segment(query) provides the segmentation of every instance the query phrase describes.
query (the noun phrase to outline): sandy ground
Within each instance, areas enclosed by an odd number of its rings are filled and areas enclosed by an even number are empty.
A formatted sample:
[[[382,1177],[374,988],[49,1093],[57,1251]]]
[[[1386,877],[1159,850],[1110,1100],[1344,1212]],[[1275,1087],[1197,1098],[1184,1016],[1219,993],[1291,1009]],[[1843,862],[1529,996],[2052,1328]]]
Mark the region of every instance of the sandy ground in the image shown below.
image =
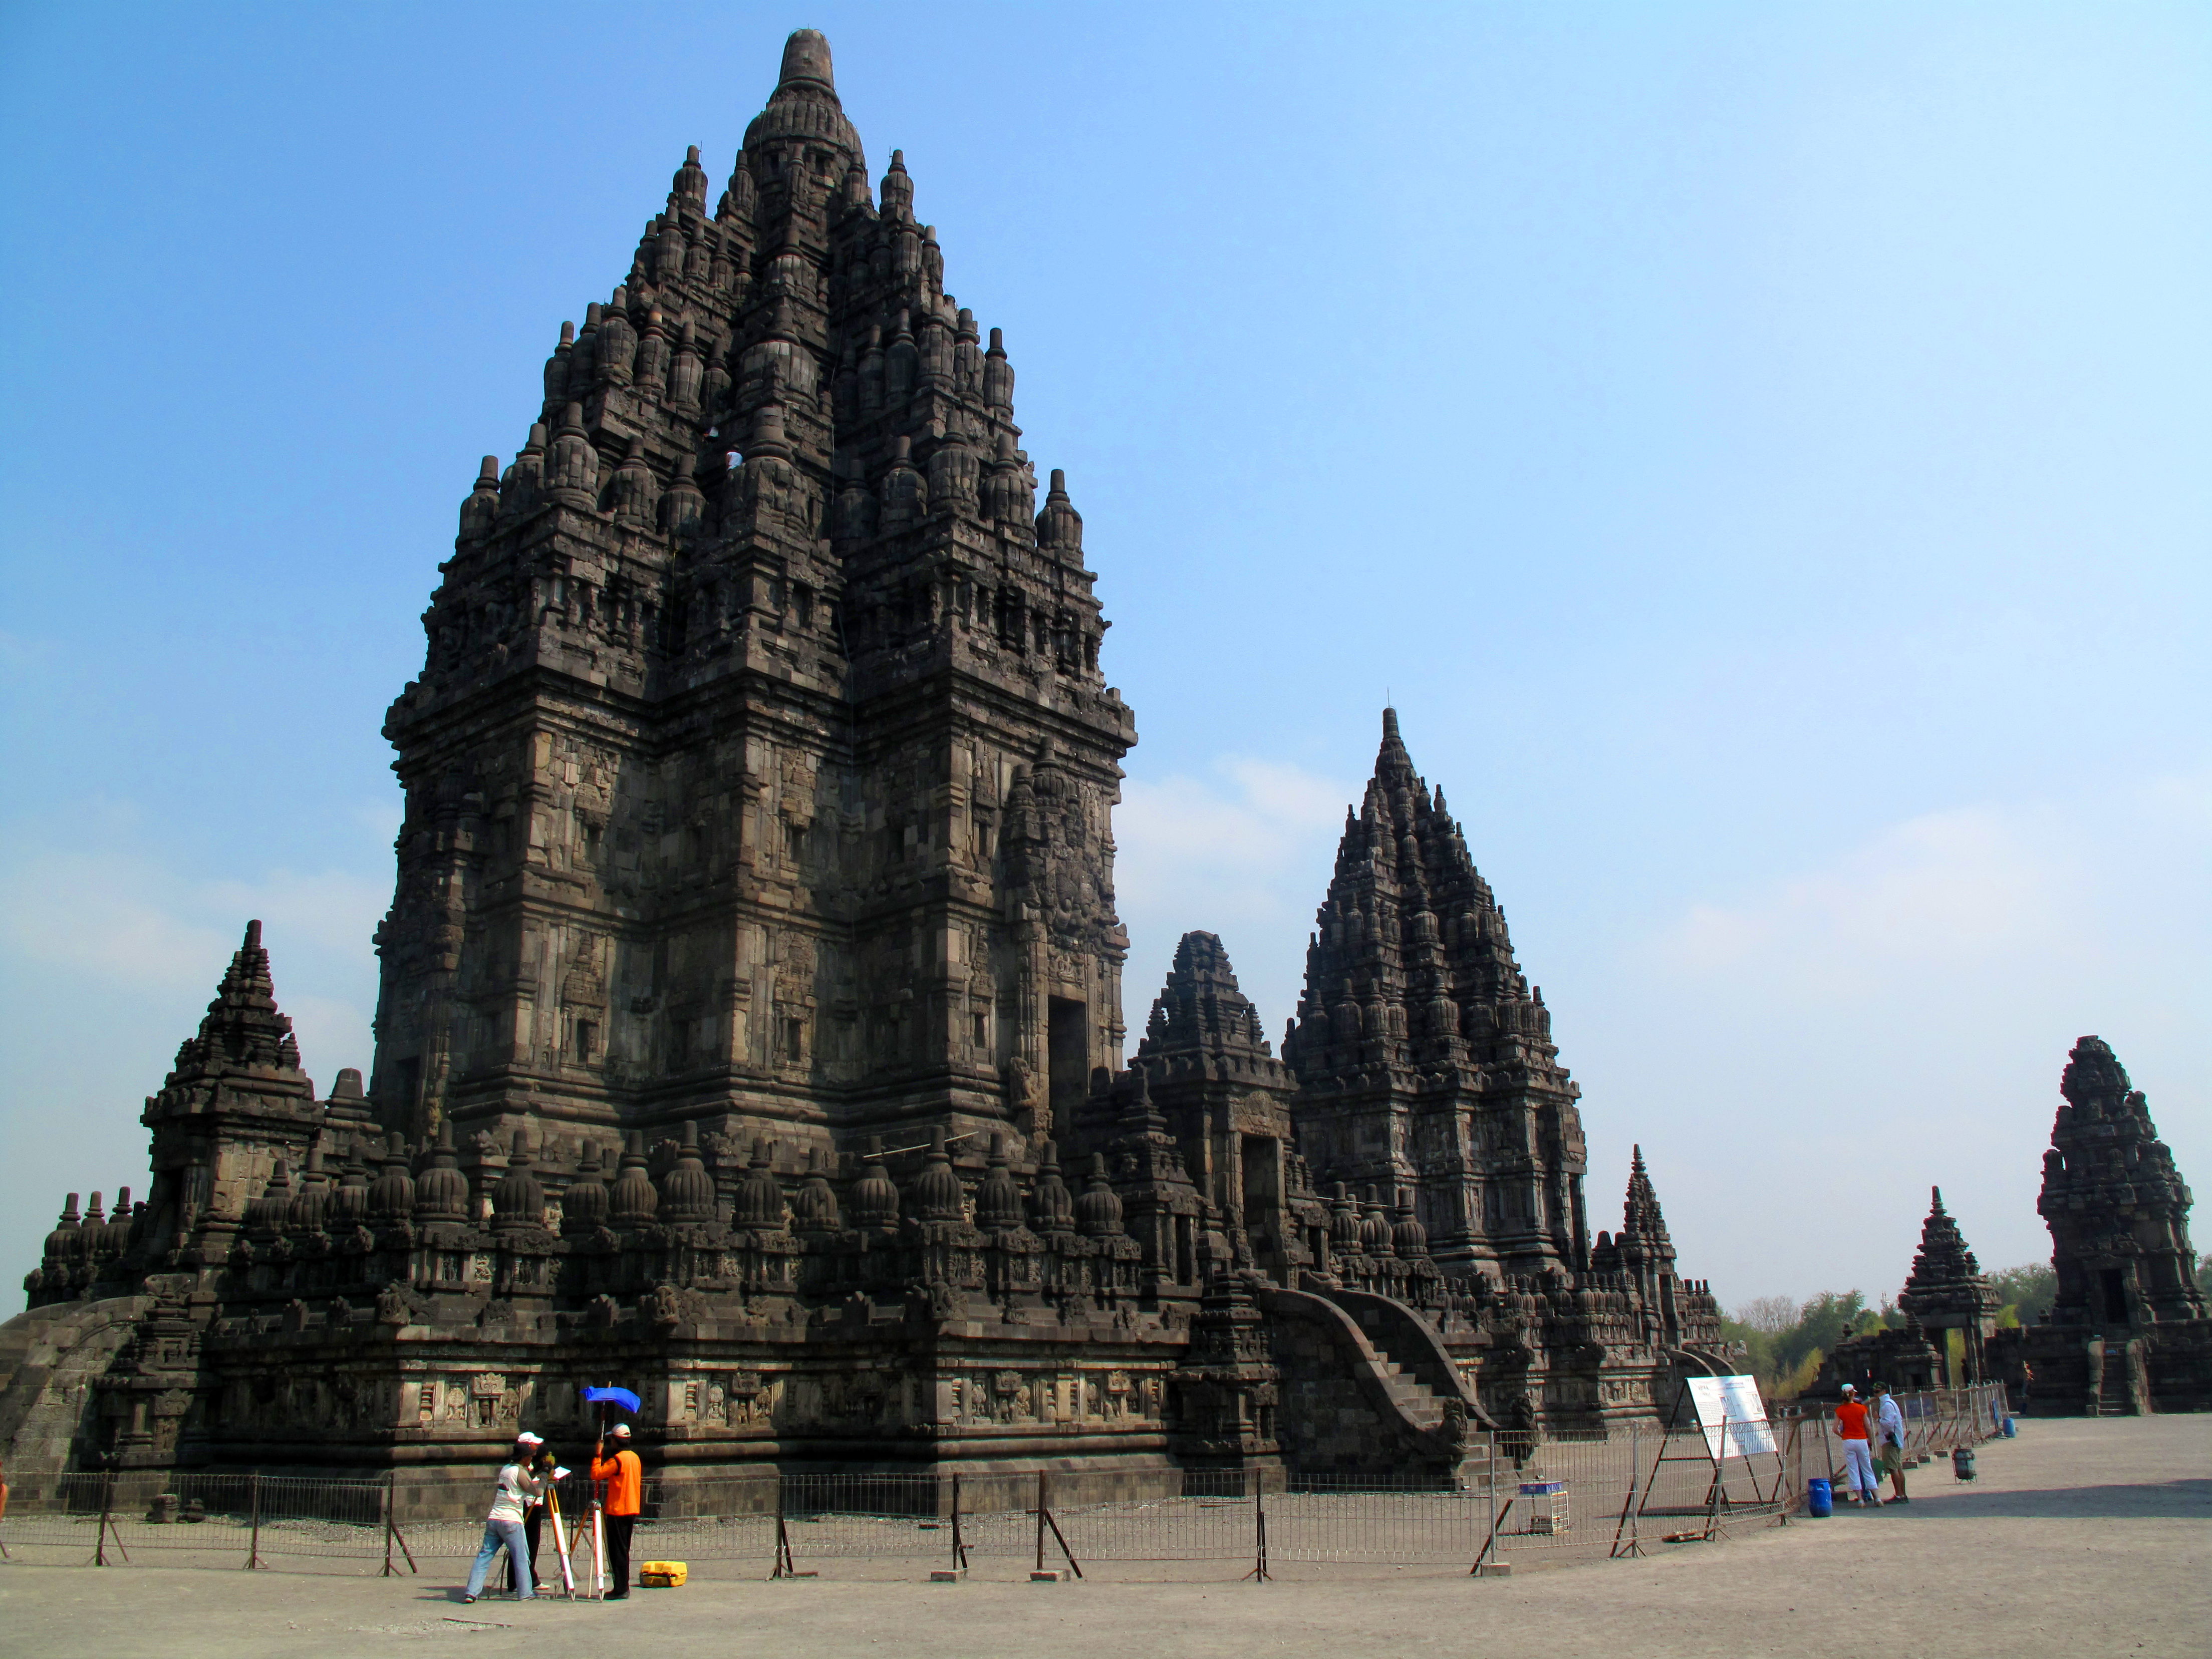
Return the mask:
[[[1630,1659],[1747,1655],[2070,1656],[2212,1654],[2212,1416],[2027,1423],[2019,1439],[1983,1448],[1978,1483],[1958,1486],[1941,1463],[1914,1473],[1911,1504],[1741,1532],[1729,1542],[1670,1547],[1641,1561],[1595,1562],[1480,1581],[1432,1570],[1399,1576],[1307,1567],[1273,1583],[1091,1582],[935,1583],[829,1577],[776,1583],[715,1580],[608,1604],[459,1602],[459,1564],[427,1564],[425,1578],[394,1580],[137,1567],[0,1566],[0,1653],[197,1659],[223,1656],[349,1656],[433,1647],[487,1656],[759,1650],[787,1655],[984,1656],[1080,1652],[1085,1659],[1324,1653],[1331,1657],[1504,1652]]]

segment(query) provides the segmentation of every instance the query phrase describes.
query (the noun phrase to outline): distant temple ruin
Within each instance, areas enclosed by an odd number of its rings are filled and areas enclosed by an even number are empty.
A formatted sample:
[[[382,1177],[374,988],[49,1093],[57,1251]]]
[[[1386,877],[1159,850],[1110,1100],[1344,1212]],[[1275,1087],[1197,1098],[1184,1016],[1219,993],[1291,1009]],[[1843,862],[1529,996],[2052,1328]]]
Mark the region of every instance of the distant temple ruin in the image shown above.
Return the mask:
[[[1836,1394],[1844,1382],[1865,1388],[1877,1381],[1905,1391],[1966,1387],[1990,1381],[1986,1342],[1996,1328],[1999,1299],[1955,1222],[1944,1207],[1940,1188],[1931,1188],[1930,1208],[1910,1274],[1896,1304],[1904,1316],[1901,1326],[1881,1326],[1839,1342],[1815,1376],[1814,1393]]]
[[[2047,1315],[2032,1327],[1997,1332],[1990,1356],[1998,1372],[2037,1414],[2106,1415],[2155,1411],[2212,1410],[2212,1318],[2195,1276],[2197,1260],[2186,1224],[2193,1198],[2149,1116],[2146,1099],[2105,1042],[2092,1035],[2078,1041],[2065,1067],[2039,1206],[2051,1234],[2057,1296]]]
[[[2041,1319],[2028,1327],[1998,1328],[1998,1298],[1936,1191],[1911,1276],[1899,1298],[1904,1326],[1871,1331],[1839,1343],[1815,1377],[1814,1393],[1832,1393],[1842,1382],[1881,1381],[1906,1390],[2005,1382],[2014,1409],[2022,1414],[2095,1416],[2212,1409],[2212,1319],[2197,1282],[2186,1218],[2193,1200],[2150,1119],[2145,1099],[2103,1040],[2091,1035],[2078,1041],[2065,1067],[2039,1206],[2051,1233],[2057,1300]]]
[[[671,1477],[747,1468],[1060,1468],[1103,1490],[1208,1468],[1454,1474],[1478,1427],[1592,1429],[1665,1410],[1681,1376],[1733,1369],[1708,1288],[1682,1277],[1639,1150],[1619,1234],[1589,1237],[1578,1101],[1492,891],[1387,712],[1373,778],[1346,826],[1279,1056],[1212,934],[1186,934],[1127,1065],[1110,819],[1135,721],[1100,666],[1104,630],[1079,515],[1057,471],[1039,507],[1004,343],[945,291],[945,261],[897,151],[874,191],[819,34],[800,32],[714,205],[695,148],[611,297],[562,331],[524,446],[508,466],[485,459],[426,617],[427,662],[386,719],[405,799],[369,1077],[310,1084],[254,923],[143,1120],[152,1134],[151,1190],[66,1207],[0,1340],[0,1443],[9,1466],[466,1470],[521,1428],[578,1435],[578,1386],[621,1381],[642,1394],[641,1437]]]

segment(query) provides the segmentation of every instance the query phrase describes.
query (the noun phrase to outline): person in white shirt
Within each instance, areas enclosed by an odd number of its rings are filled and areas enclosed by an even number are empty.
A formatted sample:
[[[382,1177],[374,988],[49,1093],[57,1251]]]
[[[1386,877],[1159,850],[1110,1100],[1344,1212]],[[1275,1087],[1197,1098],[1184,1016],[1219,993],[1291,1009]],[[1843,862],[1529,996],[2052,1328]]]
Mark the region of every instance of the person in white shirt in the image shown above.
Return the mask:
[[[568,1470],[557,1468],[556,1462],[542,1436],[528,1431],[518,1435],[512,1461],[524,1464],[527,1473],[540,1480],[547,1492],[552,1490],[553,1484],[567,1475]],[[546,1513],[546,1499],[543,1492],[525,1504],[524,1530],[531,1559],[541,1574],[540,1588],[544,1588],[544,1555],[541,1546],[543,1524]],[[513,1589],[512,1563],[500,1587]]]
[[[1908,1502],[1905,1483],[1905,1429],[1901,1411],[1886,1383],[1876,1383],[1876,1434],[1879,1463],[1892,1482],[1893,1502]]]
[[[519,1600],[535,1599],[535,1580],[524,1524],[526,1508],[542,1495],[547,1480],[532,1474],[527,1462],[528,1454],[519,1445],[513,1459],[500,1469],[482,1543],[468,1578],[464,1601],[473,1603],[482,1593],[490,1566],[503,1547],[508,1555]]]

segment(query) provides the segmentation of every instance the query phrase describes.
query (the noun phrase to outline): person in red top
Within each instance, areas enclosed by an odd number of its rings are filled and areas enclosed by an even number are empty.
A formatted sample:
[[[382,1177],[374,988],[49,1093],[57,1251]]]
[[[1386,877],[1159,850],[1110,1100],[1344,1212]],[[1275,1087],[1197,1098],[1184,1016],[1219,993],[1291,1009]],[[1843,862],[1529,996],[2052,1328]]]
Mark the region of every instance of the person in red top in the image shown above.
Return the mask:
[[[1849,1478],[1858,1503],[1864,1506],[1880,1506],[1881,1501],[1869,1440],[1869,1412],[1864,1405],[1857,1401],[1856,1386],[1847,1383],[1843,1386],[1844,1399],[1834,1413],[1845,1455]]]
[[[632,1534],[641,1504],[642,1469],[639,1455],[629,1448],[629,1426],[617,1423],[598,1443],[589,1470],[592,1480],[606,1483],[603,1510],[610,1583],[606,1599],[626,1599],[629,1591],[629,1556]],[[617,1448],[611,1458],[605,1454],[610,1438]]]

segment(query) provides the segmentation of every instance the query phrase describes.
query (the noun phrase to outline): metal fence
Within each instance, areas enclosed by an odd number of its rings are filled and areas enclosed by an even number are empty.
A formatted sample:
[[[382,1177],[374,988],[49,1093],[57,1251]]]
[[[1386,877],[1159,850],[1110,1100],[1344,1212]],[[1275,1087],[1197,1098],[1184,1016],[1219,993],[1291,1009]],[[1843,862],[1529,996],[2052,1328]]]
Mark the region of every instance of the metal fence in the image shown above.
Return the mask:
[[[400,1571],[408,1566],[408,1542],[392,1523],[394,1480],[355,1481],[246,1474],[181,1474],[149,1471],[60,1475],[15,1490],[0,1530],[0,1545],[10,1553],[66,1551],[100,1565],[127,1565],[143,1556],[170,1565],[270,1567],[311,1562],[383,1562],[388,1551]]]
[[[1905,1425],[1904,1452],[1907,1464],[1923,1463],[1998,1436],[2010,1412],[2007,1389],[1999,1382],[1964,1389],[1900,1393],[1894,1395]],[[1835,1433],[1830,1405],[1778,1407],[1777,1436],[1782,1440],[1795,1504],[1802,1507],[1807,1479],[1827,1479],[1841,1494],[1848,1479],[1842,1443]]]
[[[775,1474],[647,1481],[630,1557],[685,1560],[695,1576],[967,1572],[997,1577],[1104,1568],[1121,1577],[1268,1577],[1283,1571],[1457,1571],[1637,1553],[1724,1535],[1732,1525],[1784,1519],[1801,1508],[1808,1477],[1835,1478],[1844,1459],[1825,1409],[1784,1409],[1774,1425],[1774,1451],[1717,1461],[1704,1431],[1625,1426],[1609,1436],[1478,1437],[1456,1480],[1444,1484],[1240,1470],[1161,1472],[1151,1495],[1099,1498],[1081,1476]],[[406,1477],[347,1481],[260,1475],[150,1474],[67,1475],[20,1492],[0,1528],[0,1545],[21,1559],[458,1576],[483,1534],[480,1520],[408,1520]],[[1989,1388],[1903,1397],[1910,1457],[1935,1457],[2002,1431],[2003,1391]],[[574,1476],[558,1488],[564,1514],[581,1516],[592,1494],[589,1480]]]

